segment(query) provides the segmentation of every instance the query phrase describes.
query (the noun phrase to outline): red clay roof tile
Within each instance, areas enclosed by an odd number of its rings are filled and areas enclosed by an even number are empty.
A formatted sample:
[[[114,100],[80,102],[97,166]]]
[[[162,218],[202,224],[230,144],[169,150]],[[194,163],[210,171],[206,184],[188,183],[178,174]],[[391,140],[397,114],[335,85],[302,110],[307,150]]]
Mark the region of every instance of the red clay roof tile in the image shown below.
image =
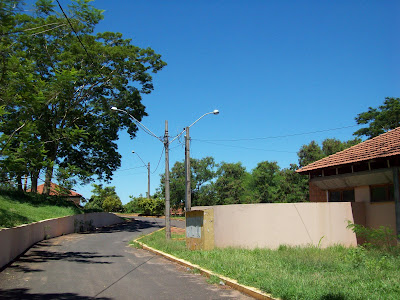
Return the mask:
[[[364,161],[366,161],[377,158],[382,158],[400,154],[400,126],[394,129],[385,133],[344,150],[307,165],[296,171],[298,173],[330,167],[353,163]]]
[[[60,188],[57,184],[51,183],[50,186],[50,191],[49,195],[70,196],[68,197],[81,197],[83,196],[79,194],[74,191],[70,190],[68,195],[57,192],[58,188],[59,190]],[[37,186],[37,192],[38,194],[42,194],[43,192],[44,184]],[[30,191],[29,189],[28,191]]]

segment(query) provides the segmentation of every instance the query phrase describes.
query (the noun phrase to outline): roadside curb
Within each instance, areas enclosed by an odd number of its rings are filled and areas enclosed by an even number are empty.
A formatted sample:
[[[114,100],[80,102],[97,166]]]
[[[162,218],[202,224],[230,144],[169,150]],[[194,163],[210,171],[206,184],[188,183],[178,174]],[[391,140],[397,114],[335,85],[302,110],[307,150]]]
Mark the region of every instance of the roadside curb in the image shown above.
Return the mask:
[[[191,263],[187,261],[153,248],[139,241],[141,239],[154,233],[166,229],[162,228],[158,230],[146,235],[139,237],[133,241],[137,243],[144,249],[158,255],[162,256],[171,261],[179,264],[190,269],[195,269],[199,270],[200,274],[207,277],[215,276],[219,278],[226,285],[256,299],[265,300],[279,300],[279,298],[275,298],[270,295],[265,293],[258,289],[240,284],[235,280],[216,273],[212,271],[203,268],[197,265]]]

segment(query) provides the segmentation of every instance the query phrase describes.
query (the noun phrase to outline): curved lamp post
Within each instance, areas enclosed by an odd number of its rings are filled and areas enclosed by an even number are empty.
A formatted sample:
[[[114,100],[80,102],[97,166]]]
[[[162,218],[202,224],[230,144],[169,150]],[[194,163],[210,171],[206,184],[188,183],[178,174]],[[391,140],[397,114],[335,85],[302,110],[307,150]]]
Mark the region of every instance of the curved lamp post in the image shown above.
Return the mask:
[[[191,210],[191,204],[190,175],[190,161],[189,140],[190,142],[189,133],[189,128],[192,126],[205,116],[211,114],[217,115],[220,111],[216,110],[206,113],[200,117],[170,141],[169,142],[168,127],[168,120],[165,121],[165,132],[164,137],[165,138],[161,139],[134,117],[126,111],[118,108],[114,106],[110,110],[118,111],[122,112],[126,114],[139,126],[146,132],[150,135],[156,138],[163,143],[165,150],[165,215],[166,235],[166,239],[171,239],[170,214],[170,206],[169,165],[169,144],[178,138],[182,133],[186,131],[185,141],[186,143],[185,151],[186,181],[186,210],[189,211]],[[150,195],[150,192],[147,194]]]
[[[218,115],[219,111],[218,110],[214,110],[214,111],[206,113],[199,118],[189,126],[184,129],[185,132],[186,130],[185,141],[185,193],[185,208],[186,212],[191,210],[191,179],[190,158],[190,143],[189,130],[191,126],[192,126],[205,116],[211,114]]]
[[[115,107],[111,107],[111,110],[118,111],[122,112],[126,114],[139,126],[150,135],[156,138],[163,143],[165,150],[165,215],[166,239],[171,239],[170,213],[170,202],[169,179],[169,145],[170,143],[168,139],[168,120],[165,121],[165,130],[164,139],[161,139],[134,117],[126,111]]]

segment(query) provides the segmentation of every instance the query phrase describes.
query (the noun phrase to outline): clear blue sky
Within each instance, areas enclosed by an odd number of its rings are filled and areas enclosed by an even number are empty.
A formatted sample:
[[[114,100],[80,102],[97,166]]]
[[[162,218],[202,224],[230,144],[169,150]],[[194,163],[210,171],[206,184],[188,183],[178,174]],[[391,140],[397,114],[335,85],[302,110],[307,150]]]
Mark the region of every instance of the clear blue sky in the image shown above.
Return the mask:
[[[400,22],[400,1],[176,1],[145,1],[95,0],[93,5],[104,10],[105,19],[97,27],[98,31],[120,32],[136,46],[153,48],[168,64],[162,71],[154,75],[154,92],[142,97],[148,116],[141,122],[159,136],[163,136],[165,119],[169,121],[170,135],[174,136],[204,113],[218,109],[221,115],[208,115],[191,128],[191,152],[194,159],[212,155],[217,162],[242,162],[249,172],[261,161],[277,161],[282,168],[298,161],[296,153],[302,145],[314,140],[320,142],[326,138],[351,139],[356,127],[310,134],[291,136],[297,134],[356,125],[354,118],[369,107],[376,107],[383,103],[385,97],[400,97]],[[130,152],[134,149],[145,162],[151,162],[151,193],[159,186],[160,175],[164,170],[164,156],[156,171],[163,143],[139,131],[136,139],[130,140],[125,132],[121,132],[118,144],[122,159],[122,166],[108,185],[114,186],[123,203],[127,203],[130,195],[146,194],[147,186],[147,172],[138,158]],[[176,140],[171,146],[170,167],[178,160],[184,161],[184,147]],[[76,190],[89,199],[92,187],[88,186],[76,186]],[[275,136],[287,137],[258,140],[220,141]],[[61,0],[65,7],[69,1]]]

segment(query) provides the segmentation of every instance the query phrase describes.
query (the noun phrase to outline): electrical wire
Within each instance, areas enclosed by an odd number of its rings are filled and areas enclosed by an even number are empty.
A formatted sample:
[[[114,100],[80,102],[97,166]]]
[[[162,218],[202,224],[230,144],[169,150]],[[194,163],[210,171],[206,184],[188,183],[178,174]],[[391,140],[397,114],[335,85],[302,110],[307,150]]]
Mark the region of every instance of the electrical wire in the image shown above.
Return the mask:
[[[162,151],[160,157],[160,158],[157,165],[155,169],[152,173],[153,174],[156,172],[160,164],[161,160],[162,157],[165,149],[163,146]]]
[[[217,142],[215,141],[222,142],[230,142],[245,141],[260,140],[273,139],[291,137],[311,134],[338,130],[342,129],[351,128],[359,126],[360,125],[350,125],[352,126],[347,126],[336,128],[321,130],[309,132],[299,133],[290,134],[286,135],[274,136],[265,137],[249,138],[229,139],[214,139],[210,140],[196,139],[191,139],[195,141],[208,142]]]
[[[4,36],[9,35],[16,33],[22,33],[24,32],[33,30],[48,26],[55,25],[57,25],[64,26],[68,24],[58,23],[51,23],[49,24],[45,24],[41,26],[30,28],[25,29],[16,31],[8,32],[4,33],[0,33],[0,36]],[[53,29],[58,27],[60,26],[55,26],[57,27],[50,28]],[[43,33],[41,32],[37,33],[34,34],[36,34]],[[43,32],[45,32],[44,30]]]
[[[86,48],[82,42],[79,36],[73,27],[71,22],[70,21],[68,17],[64,11],[59,1],[60,0],[56,0],[56,1],[68,23],[70,27],[75,34],[79,42],[83,48],[87,55],[90,60],[95,67],[95,65],[93,61],[92,58],[88,52]],[[101,73],[100,71],[99,73]]]
[[[116,172],[126,171],[129,170],[136,169],[146,167],[144,166],[139,166],[130,168],[118,170],[114,171]]]
[[[296,152],[291,151],[273,150],[265,149],[246,147],[240,146],[228,145],[212,142],[201,140],[193,140],[195,139],[191,140],[194,141],[211,144],[221,146],[233,148],[237,148],[249,150],[256,150],[270,152],[288,153],[298,153]]]

